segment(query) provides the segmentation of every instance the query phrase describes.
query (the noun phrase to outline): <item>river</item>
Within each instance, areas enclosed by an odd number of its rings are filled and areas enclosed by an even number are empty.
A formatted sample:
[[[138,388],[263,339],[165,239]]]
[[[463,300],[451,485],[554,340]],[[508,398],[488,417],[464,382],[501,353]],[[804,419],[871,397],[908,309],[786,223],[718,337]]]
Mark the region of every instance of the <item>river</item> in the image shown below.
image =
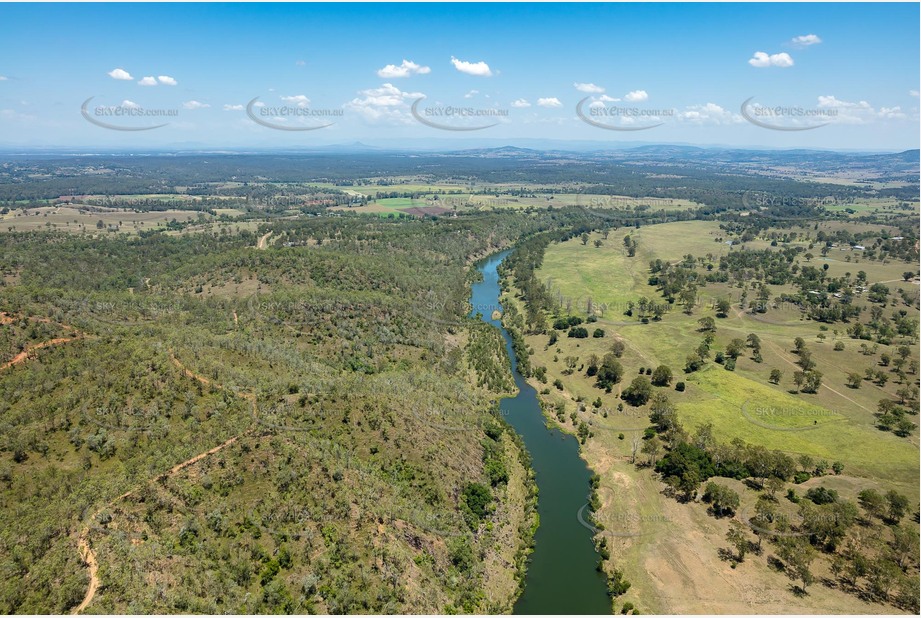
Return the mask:
[[[537,393],[518,372],[509,334],[492,315],[494,309],[502,310],[499,300],[500,288],[497,267],[510,251],[503,251],[476,264],[484,279],[472,285],[471,302],[473,308],[471,316],[481,312],[483,320],[498,327],[505,341],[506,350],[511,360],[513,376],[520,393],[515,397],[502,399],[500,405],[503,416],[522,438],[530,455],[539,492],[538,512],[540,519],[523,592],[514,607],[514,614],[611,614],[611,602],[607,594],[605,576],[596,569],[599,558],[592,543],[592,533],[578,521],[577,514],[588,500],[590,472],[579,454],[579,445],[576,438],[557,429],[547,427],[538,402]]]

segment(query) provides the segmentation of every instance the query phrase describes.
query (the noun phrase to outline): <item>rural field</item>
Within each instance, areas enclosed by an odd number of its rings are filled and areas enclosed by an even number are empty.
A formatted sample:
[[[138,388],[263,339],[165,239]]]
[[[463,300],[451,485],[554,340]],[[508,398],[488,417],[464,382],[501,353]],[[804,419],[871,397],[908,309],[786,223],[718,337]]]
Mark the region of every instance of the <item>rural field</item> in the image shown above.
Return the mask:
[[[549,245],[534,276],[547,291],[557,314],[589,318],[588,332],[598,329],[604,333],[585,338],[543,333],[527,335],[532,367],[546,368],[545,378],[529,380],[541,392],[548,420],[576,434],[584,423],[591,437],[583,443],[583,457],[600,479],[596,520],[605,523],[602,533],[617,565],[633,585],[620,601],[633,603],[645,613],[876,613],[892,611],[830,586],[813,585],[792,604],[791,581],[760,555],[737,562],[725,558],[726,536],[733,520],[754,514],[759,494],[750,483],[717,476],[713,478],[739,494],[735,517],[713,517],[699,498],[688,503],[676,501],[662,478],[652,475],[640,447],[649,439],[650,407],[626,404],[622,393],[637,375],[663,365],[671,369],[670,388],[653,386],[653,392],[667,394],[688,435],[705,426],[714,441],[728,443],[737,440],[828,466],[837,461],[842,468],[774,488],[778,495],[823,486],[856,503],[861,490],[899,491],[913,504],[919,503],[918,433],[903,437],[876,428],[880,399],[899,400],[897,380],[880,384],[862,379],[858,389],[847,386],[848,374],[878,365],[906,345],[908,357],[918,361],[918,336],[897,338],[867,354],[847,331],[848,324],[825,324],[808,319],[792,301],[778,301],[763,314],[747,310],[743,294],[751,298],[755,286],[742,281],[709,283],[701,287],[689,312],[677,303],[670,305],[650,282],[650,262],[682,263],[689,254],[711,264],[732,253],[771,249],[770,231],[744,242],[718,222],[692,221],[595,232]],[[866,288],[883,282],[895,296],[903,292],[912,304],[892,298],[886,311],[905,309],[917,316],[918,288],[917,267],[900,260],[867,260],[860,251],[834,249],[809,261],[834,277],[866,272]],[[737,357],[732,370],[711,361],[698,371],[684,373],[686,357],[696,349],[703,336],[700,319],[713,320],[711,349],[719,350],[754,333],[761,342],[757,363],[750,349]],[[618,341],[624,377],[606,393],[584,369],[608,353]],[[793,382],[798,360],[794,343],[798,337],[806,344],[823,381],[815,393],[803,393]],[[667,306],[660,319],[639,319],[636,307],[642,298]],[[800,229],[801,238],[782,246],[807,250],[825,223]],[[815,581],[833,580],[831,559],[815,561]],[[772,298],[796,293],[794,285],[770,285]],[[776,508],[797,519],[796,504],[781,498]],[[867,313],[873,304],[863,294],[853,301]],[[522,313],[526,310],[517,293],[505,298]],[[730,301],[724,317],[717,317],[717,302]],[[624,236],[634,241],[634,255],[629,256]],[[783,372],[776,384],[770,378],[773,369]],[[873,525],[858,532],[872,534]],[[906,281],[906,269],[916,275]]]

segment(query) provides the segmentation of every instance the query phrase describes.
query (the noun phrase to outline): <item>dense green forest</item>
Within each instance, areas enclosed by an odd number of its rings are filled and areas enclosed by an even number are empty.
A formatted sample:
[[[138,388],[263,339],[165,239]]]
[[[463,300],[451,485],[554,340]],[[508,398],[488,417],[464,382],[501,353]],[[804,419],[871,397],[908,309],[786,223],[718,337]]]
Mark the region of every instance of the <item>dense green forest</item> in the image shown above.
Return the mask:
[[[525,565],[536,499],[524,450],[496,412],[496,397],[510,388],[509,367],[497,332],[465,316],[471,261],[526,236],[549,230],[600,226],[606,222],[583,210],[401,222],[363,218],[319,219],[273,223],[269,231],[287,238],[324,238],[320,246],[256,249],[254,233],[92,238],[50,233],[0,235],[3,281],[0,309],[8,317],[3,340],[5,359],[27,349],[29,358],[0,372],[0,540],[3,577],[0,606],[4,612],[64,613],[84,600],[90,577],[78,547],[88,544],[98,564],[99,585],[88,610],[110,612],[287,612],[502,611],[510,607]],[[69,340],[40,350],[29,345],[63,335]],[[497,559],[516,567],[497,569]]]

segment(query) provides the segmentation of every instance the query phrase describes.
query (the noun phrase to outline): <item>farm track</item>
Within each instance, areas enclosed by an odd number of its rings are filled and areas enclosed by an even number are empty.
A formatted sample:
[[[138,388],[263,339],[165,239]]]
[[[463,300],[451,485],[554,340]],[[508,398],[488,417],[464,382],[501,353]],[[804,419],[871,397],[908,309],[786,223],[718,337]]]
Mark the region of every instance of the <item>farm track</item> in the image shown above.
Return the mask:
[[[872,414],[875,412],[826,384],[822,384],[820,388],[824,388],[838,396],[850,402],[863,410]],[[772,342],[768,341],[766,342],[782,360],[793,367],[799,368],[799,366],[792,360],[787,355],[781,348]]]
[[[72,331],[78,334],[72,337],[61,337],[52,339],[29,346],[0,367],[0,371],[24,362],[32,356],[34,352],[42,349],[59,345],[80,339],[90,338],[86,334],[66,324],[58,324],[62,329]],[[0,325],[6,325],[15,321],[14,317],[6,313],[0,312]],[[49,324],[53,322],[49,318],[35,317],[29,317],[28,320]]]
[[[86,337],[82,335],[75,337],[69,337],[57,338],[42,342],[31,346],[19,353],[9,361],[0,367],[0,371],[4,370],[15,365],[20,364],[26,361],[38,350],[59,345],[84,338]]]
[[[228,439],[214,447],[193,456],[173,466],[167,471],[154,476],[141,483],[133,489],[118,496],[97,509],[89,519],[94,520],[103,510],[129,497],[149,484],[164,481],[191,466],[219,452],[235,443],[241,438],[254,432],[256,428],[251,428]],[[83,600],[70,613],[75,615],[85,610],[94,599],[100,584],[98,573],[98,559],[91,546],[89,538],[90,526],[86,525],[78,536],[78,547],[82,558],[87,566],[89,581]],[[233,391],[195,372],[184,365],[170,349],[169,355],[171,362],[186,376],[203,384],[222,390],[227,390],[251,402],[254,422],[258,417],[258,407],[255,393]]]

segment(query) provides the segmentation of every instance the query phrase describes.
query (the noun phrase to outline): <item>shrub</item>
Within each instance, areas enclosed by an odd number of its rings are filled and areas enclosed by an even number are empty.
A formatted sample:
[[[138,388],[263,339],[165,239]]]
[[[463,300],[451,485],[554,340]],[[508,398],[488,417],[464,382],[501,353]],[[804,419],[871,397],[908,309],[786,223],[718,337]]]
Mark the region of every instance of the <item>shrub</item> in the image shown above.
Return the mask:
[[[672,377],[671,369],[665,365],[659,365],[654,371],[652,375],[652,384],[656,386],[667,386],[671,383]]]
[[[647,403],[652,394],[652,387],[650,381],[646,378],[641,376],[634,379],[628,387],[622,392],[622,398],[633,406],[641,406]]]
[[[492,494],[486,486],[479,483],[467,483],[461,496],[465,507],[475,519],[477,523],[486,516],[486,509],[492,501]]]
[[[838,494],[835,490],[831,490],[824,487],[816,487],[810,489],[805,493],[805,497],[818,505],[829,504],[837,502],[838,498]]]

